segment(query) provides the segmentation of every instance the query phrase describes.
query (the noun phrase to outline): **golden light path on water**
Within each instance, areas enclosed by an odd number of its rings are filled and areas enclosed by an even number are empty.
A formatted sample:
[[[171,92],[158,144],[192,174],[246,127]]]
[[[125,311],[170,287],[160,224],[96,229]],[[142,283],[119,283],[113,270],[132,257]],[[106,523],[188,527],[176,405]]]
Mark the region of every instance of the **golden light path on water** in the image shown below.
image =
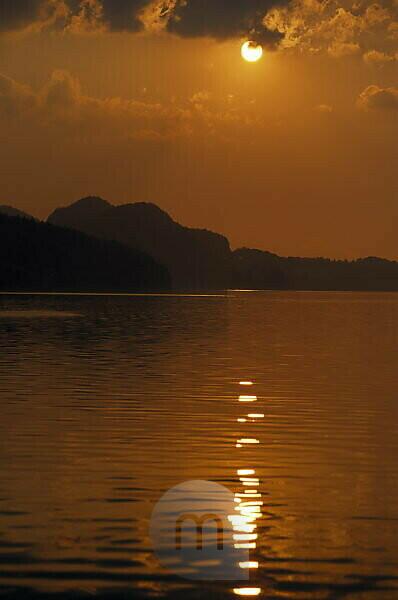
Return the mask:
[[[258,537],[257,528],[257,522],[262,516],[261,507],[263,506],[262,495],[259,491],[260,481],[256,474],[256,470],[250,465],[236,470],[240,481],[241,489],[235,493],[234,500],[236,514],[228,516],[232,524],[234,545],[236,549],[246,549],[250,552],[256,550]],[[259,587],[242,586],[233,589],[234,594],[241,597],[252,597],[259,596],[262,591]],[[251,437],[241,437],[236,442],[236,447],[241,452],[260,443],[258,439]],[[238,418],[237,423],[247,423],[254,422],[265,417],[263,413],[258,412],[245,415]],[[259,562],[252,560],[239,563],[239,567],[244,570],[254,570],[259,568]],[[244,403],[258,401],[257,395],[240,395],[238,401]],[[250,381],[240,381],[239,385],[248,387],[255,385]]]
[[[257,396],[253,395],[243,395],[239,396],[239,401],[242,402],[256,402],[257,400]]]

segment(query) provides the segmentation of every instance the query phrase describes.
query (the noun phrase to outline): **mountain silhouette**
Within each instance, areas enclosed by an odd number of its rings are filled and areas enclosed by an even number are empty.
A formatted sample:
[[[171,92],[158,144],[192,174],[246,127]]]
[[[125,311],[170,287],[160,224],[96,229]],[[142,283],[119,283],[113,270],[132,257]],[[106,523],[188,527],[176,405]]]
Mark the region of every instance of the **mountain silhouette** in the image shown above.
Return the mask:
[[[244,289],[339,290],[398,290],[398,263],[373,257],[351,261],[310,258],[283,257],[264,251],[244,247],[231,252],[228,240],[223,236],[210,231],[188,228],[174,221],[169,215],[154,204],[140,203],[115,206],[98,197],[87,197],[67,207],[55,210],[47,221],[51,223],[78,230],[102,239],[114,240],[147,253],[160,263],[165,265],[171,273],[174,288],[178,290],[222,289],[230,287]]]
[[[372,257],[350,261],[319,258],[282,257],[270,252],[248,248],[231,251],[228,240],[223,236],[207,230],[188,228],[174,221],[165,211],[151,203],[139,203],[116,206],[98,197],[86,197],[67,207],[55,210],[49,217],[47,223],[40,222],[12,207],[0,207],[0,289],[8,290],[28,289],[32,290],[109,291],[161,290],[173,288],[178,291],[210,290],[232,288],[236,289],[283,290],[328,290],[398,291],[398,262]]]
[[[77,292],[120,291],[127,292],[169,289],[171,281],[166,268],[160,265],[151,257],[141,252],[112,241],[100,240],[79,232],[30,219],[5,215],[0,213],[0,291],[56,291]]]
[[[222,235],[206,230],[185,227],[176,222],[165,212],[152,203],[137,203],[114,206],[99,197],[87,197],[69,206],[55,210],[48,218],[49,223],[71,228],[103,239],[114,240],[149,254],[157,261],[165,265],[171,274],[174,288],[181,289],[198,290],[224,288],[228,287],[231,281],[232,255],[228,240]]]
[[[370,257],[351,261],[345,260],[332,260],[324,258],[309,258],[283,257],[267,252],[244,248],[234,251],[233,256],[233,274],[232,279],[235,287],[247,289],[277,289],[300,290],[348,291],[352,290],[373,291],[398,291],[398,262],[374,257]]]
[[[6,215],[8,216],[19,217],[29,219],[34,219],[34,217],[25,212],[22,211],[11,206],[5,205],[0,205],[0,214]]]

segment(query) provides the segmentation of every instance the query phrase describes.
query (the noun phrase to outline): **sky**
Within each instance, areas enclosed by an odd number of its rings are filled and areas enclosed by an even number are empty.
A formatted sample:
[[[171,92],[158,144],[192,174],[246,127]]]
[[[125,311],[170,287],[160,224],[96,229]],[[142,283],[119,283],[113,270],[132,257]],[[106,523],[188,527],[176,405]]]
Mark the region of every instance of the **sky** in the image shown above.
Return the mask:
[[[398,0],[101,0],[0,0],[0,204],[10,204],[43,219],[53,210],[88,195],[98,195],[115,204],[144,201],[156,203],[182,224],[215,230],[227,236],[233,248],[243,246],[268,250],[284,255],[347,258],[374,255],[398,259]],[[263,44],[263,59],[253,65],[244,61],[239,50],[246,39]]]

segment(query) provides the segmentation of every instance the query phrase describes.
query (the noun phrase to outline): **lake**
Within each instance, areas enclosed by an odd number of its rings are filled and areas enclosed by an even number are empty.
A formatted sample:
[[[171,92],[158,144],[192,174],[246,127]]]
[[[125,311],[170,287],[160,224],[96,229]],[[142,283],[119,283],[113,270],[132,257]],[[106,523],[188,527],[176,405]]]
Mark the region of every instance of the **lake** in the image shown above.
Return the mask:
[[[231,291],[212,295],[4,295],[0,297],[0,596],[15,598],[69,597],[218,599],[255,596],[270,599],[398,598],[398,294],[267,292]],[[167,491],[191,481],[217,484],[232,495],[238,521],[233,536],[249,557],[241,568],[248,580],[205,579],[211,562],[197,561],[197,575],[161,565],[150,528],[152,512]]]

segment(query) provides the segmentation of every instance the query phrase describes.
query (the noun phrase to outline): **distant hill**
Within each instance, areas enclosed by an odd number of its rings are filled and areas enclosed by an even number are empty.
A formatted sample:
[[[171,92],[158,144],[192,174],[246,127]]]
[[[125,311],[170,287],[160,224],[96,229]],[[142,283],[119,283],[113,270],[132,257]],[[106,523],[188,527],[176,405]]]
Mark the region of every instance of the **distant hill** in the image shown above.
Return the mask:
[[[169,289],[170,285],[170,277],[166,268],[160,265],[150,256],[117,243],[97,239],[78,232],[29,219],[0,214],[0,291],[66,291],[70,292],[119,291],[126,292]]]
[[[398,262],[372,257],[352,261],[336,260],[331,260],[323,258],[308,258],[282,257],[266,252],[244,248],[233,252],[233,274],[232,279],[234,287],[248,289],[279,289],[302,290],[327,290],[398,291]]]
[[[138,203],[115,206],[98,197],[87,197],[67,207],[57,209],[49,216],[47,225],[35,220],[29,215],[9,206],[0,206],[0,289],[9,289],[92,291],[121,290],[126,291],[173,288],[179,291],[211,290],[231,288],[250,289],[398,291],[398,262],[372,257],[350,261],[317,258],[282,257],[266,251],[244,248],[231,251],[228,240],[223,236],[207,230],[188,228],[174,221],[169,215],[154,204]]]
[[[174,288],[178,290],[205,290],[229,288],[312,290],[398,290],[398,262],[375,258],[367,258],[354,261],[337,261],[321,258],[305,258],[283,257],[261,250],[242,248],[231,252],[227,238],[213,232],[185,227],[175,222],[169,215],[154,204],[139,203],[114,206],[101,198],[87,197],[65,208],[56,209],[47,220],[51,223],[84,232],[102,239],[115,240],[149,254],[158,262],[166,265],[171,274]]]
[[[154,204],[146,203],[127,204],[122,206],[113,206],[101,198],[87,197],[65,208],[58,209],[50,215],[47,222],[78,230],[102,239],[115,240],[129,246],[150,254],[155,260],[165,265],[171,273],[173,284],[176,289],[202,290],[207,289],[219,289],[228,287],[231,281],[232,256],[228,240],[221,235],[210,231],[185,227],[174,221],[169,215]]]
[[[29,219],[34,219],[34,217],[22,211],[11,206],[5,205],[0,205],[0,214],[6,215],[9,216],[19,217]]]

